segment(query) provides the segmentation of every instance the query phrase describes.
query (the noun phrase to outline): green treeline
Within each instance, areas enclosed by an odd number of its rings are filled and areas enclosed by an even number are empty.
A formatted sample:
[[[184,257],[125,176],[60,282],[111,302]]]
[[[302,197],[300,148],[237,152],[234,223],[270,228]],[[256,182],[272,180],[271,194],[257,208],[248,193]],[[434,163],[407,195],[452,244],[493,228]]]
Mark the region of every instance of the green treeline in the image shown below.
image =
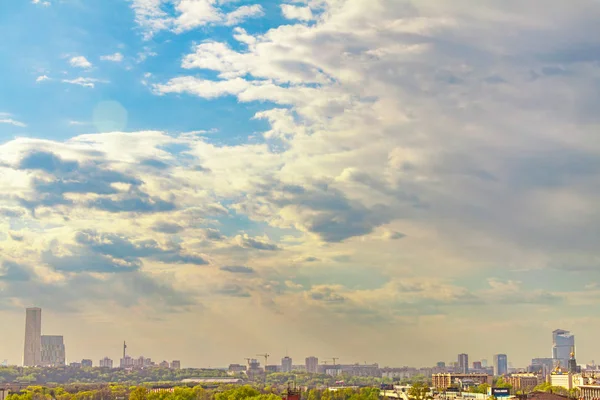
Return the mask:
[[[153,391],[143,386],[135,386],[129,387],[122,385],[110,384],[93,388],[82,385],[74,385],[58,387],[31,386],[19,393],[11,393],[6,400],[281,400],[281,394],[284,389],[267,388],[260,390],[250,385],[240,386],[226,386],[211,390],[200,387],[177,387],[172,391]],[[348,388],[335,391],[312,389],[302,394],[303,400],[379,400],[379,388],[368,387],[367,388],[355,389]]]
[[[116,383],[132,385],[147,383],[168,383],[179,382],[183,379],[190,378],[203,378],[230,377],[226,371],[211,369],[184,369],[176,370],[164,368],[151,368],[140,370],[132,370],[114,369],[94,367],[90,368],[78,368],[72,367],[50,368],[0,367],[0,383],[16,383],[36,385],[63,385],[75,383]],[[342,375],[335,377],[323,374],[311,374],[303,372],[293,372],[289,373],[271,373],[267,375],[266,385],[271,386],[283,385],[291,381],[300,386],[318,387],[334,385],[336,381],[343,380],[346,385],[377,385],[383,383],[392,383],[392,380],[372,377],[362,377]],[[425,377],[417,376],[411,380],[403,380],[402,385],[418,381],[426,381]],[[235,377],[248,381],[243,373]],[[259,382],[265,382],[260,377]]]

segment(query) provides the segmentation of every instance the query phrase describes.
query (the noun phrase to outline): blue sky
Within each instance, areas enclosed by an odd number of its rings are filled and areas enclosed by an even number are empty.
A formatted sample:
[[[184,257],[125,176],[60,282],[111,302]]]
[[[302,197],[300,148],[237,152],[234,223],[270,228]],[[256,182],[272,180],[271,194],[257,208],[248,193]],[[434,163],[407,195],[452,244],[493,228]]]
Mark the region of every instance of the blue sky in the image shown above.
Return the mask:
[[[343,362],[377,361],[384,365],[431,365],[465,351],[475,360],[506,352],[514,365],[525,365],[531,357],[548,357],[552,329],[570,329],[575,333],[582,361],[598,358],[594,333],[599,327],[598,180],[600,176],[598,133],[600,6],[594,0],[581,0],[577,8],[558,0],[535,3],[484,1],[313,0],[281,1],[199,0],[19,0],[0,3],[0,234],[0,317],[10,326],[22,326],[24,306],[44,308],[44,333],[64,334],[70,359],[116,357],[123,338],[133,353],[157,359],[181,359],[186,366],[225,365],[266,350],[276,358],[288,349],[293,358],[339,356]],[[0,346],[0,358],[21,363],[22,330],[14,327]],[[389,343],[411,343],[410,348],[390,349]],[[332,325],[352,334],[331,334]]]

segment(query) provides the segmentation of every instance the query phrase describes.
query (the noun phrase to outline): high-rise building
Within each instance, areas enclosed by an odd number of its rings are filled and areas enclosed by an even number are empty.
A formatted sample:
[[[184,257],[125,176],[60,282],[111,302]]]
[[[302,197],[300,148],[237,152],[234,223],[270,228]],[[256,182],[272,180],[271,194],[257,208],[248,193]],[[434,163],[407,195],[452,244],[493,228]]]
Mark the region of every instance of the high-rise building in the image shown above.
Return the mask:
[[[46,366],[65,366],[65,347],[64,343],[63,336],[51,335],[41,335],[41,365]]]
[[[486,359],[482,359],[481,362],[482,368],[487,368],[488,366],[488,360]]]
[[[318,358],[313,356],[305,358],[305,362],[306,368],[306,372],[311,373],[317,373],[319,364],[318,363]]]
[[[481,361],[474,361],[472,365],[472,368],[475,370],[480,370],[482,369],[482,365]]]
[[[25,337],[23,366],[36,366],[41,365],[41,308],[26,308],[26,318]]]
[[[287,357],[282,358],[281,363],[281,371],[284,372],[291,372],[292,370],[292,360],[290,357],[286,356]]]
[[[93,361],[90,359],[83,359],[81,362],[81,366],[84,367],[93,367]]]
[[[446,363],[442,361],[438,361],[440,362],[437,362],[436,366],[438,367],[436,368],[444,368],[446,367]]]
[[[552,332],[553,341],[552,352],[552,357],[555,363],[560,362],[560,366],[567,369],[570,356],[571,350],[575,345],[575,341],[574,336],[568,331],[557,329]]]
[[[502,376],[507,374],[508,372],[508,363],[506,354],[497,354],[493,356],[494,370],[494,374],[497,376]]]
[[[458,355],[458,372],[464,374],[468,373],[469,368],[468,365],[468,354],[462,353]]]
[[[181,364],[179,360],[173,360],[171,363],[170,368],[173,369],[179,369],[181,368]]]
[[[99,361],[99,366],[103,368],[113,368],[113,360],[107,357],[105,357]]]

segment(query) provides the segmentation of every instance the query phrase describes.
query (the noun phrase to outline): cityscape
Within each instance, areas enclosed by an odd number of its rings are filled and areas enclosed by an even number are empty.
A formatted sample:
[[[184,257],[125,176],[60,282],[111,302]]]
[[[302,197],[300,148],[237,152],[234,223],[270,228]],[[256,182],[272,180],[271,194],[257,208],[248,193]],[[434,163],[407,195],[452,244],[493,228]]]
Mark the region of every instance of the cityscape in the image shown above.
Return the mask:
[[[600,400],[600,148],[600,0],[0,0],[0,400]]]
[[[303,363],[295,363],[291,357],[285,356],[277,363],[269,362],[270,355],[266,353],[247,358],[245,363],[231,363],[226,367],[209,369],[186,367],[191,376],[180,381],[187,384],[242,384],[246,382],[267,382],[267,377],[282,374],[300,374],[330,376],[334,381],[333,388],[346,387],[345,379],[377,379],[383,391],[390,390],[397,394],[398,387],[405,391],[415,382],[428,382],[433,393],[453,393],[457,396],[468,397],[474,395],[497,397],[506,397],[512,394],[531,392],[545,385],[555,391],[563,391],[570,396],[576,391],[578,399],[593,400],[600,392],[600,368],[594,364],[578,364],[575,354],[576,345],[574,333],[556,328],[551,334],[551,346],[546,357],[535,357],[527,367],[519,368],[510,366],[508,354],[496,354],[490,359],[470,360],[467,353],[459,353],[455,361],[440,361],[431,367],[387,366],[383,367],[378,364],[342,363],[337,357],[321,359],[315,356],[307,356]],[[122,345],[122,356],[118,362],[106,356],[96,362],[88,358],[67,362],[67,348],[62,335],[42,335],[42,309],[38,307],[26,308],[23,362],[23,367],[36,368],[68,368],[72,370],[93,368],[123,370],[127,371],[161,369],[182,370],[180,360],[156,362],[143,356],[133,357],[128,354],[126,341]],[[193,377],[201,371],[203,377]],[[4,389],[10,390],[10,385]]]

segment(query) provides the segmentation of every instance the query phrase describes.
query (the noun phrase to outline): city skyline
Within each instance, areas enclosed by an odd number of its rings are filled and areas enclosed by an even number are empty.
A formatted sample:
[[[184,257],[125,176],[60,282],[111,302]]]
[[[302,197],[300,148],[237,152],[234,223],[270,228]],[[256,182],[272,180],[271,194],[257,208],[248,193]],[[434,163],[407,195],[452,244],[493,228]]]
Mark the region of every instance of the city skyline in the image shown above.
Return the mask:
[[[512,364],[525,366],[533,358],[550,358],[550,332],[558,328],[576,333],[577,362],[600,360],[596,334],[600,329],[599,192],[600,170],[598,68],[600,60],[600,7],[597,0],[531,2],[490,0],[5,0],[0,2],[0,37],[7,38],[0,47],[0,358],[23,363],[23,308],[36,305],[44,310],[44,333],[62,335],[68,360],[120,358],[120,343],[126,340],[133,354],[195,366],[221,366],[266,352],[279,361],[286,353],[299,360],[309,356],[388,365],[435,365],[437,361],[453,362],[464,352],[471,362],[505,353]]]
[[[159,361],[143,355],[135,356],[128,354],[126,340],[122,345],[122,356],[119,363],[115,363],[111,357],[105,356],[95,362],[89,359],[71,360],[66,363],[65,348],[63,336],[51,335],[41,335],[42,330],[41,317],[42,309],[38,307],[26,308],[25,338],[23,366],[49,366],[74,364],[90,365],[109,365],[124,367],[130,367],[139,364],[138,360],[142,360],[140,366],[158,365]],[[568,361],[575,353],[574,336],[571,332],[561,329],[554,329],[551,334],[552,340],[551,360],[553,368],[558,361],[564,368],[568,363],[562,364],[562,359],[558,358],[564,354],[564,348],[568,348]],[[436,366],[455,364],[458,372],[462,373],[479,372],[487,368],[487,358],[476,359],[470,358],[468,353],[459,353],[455,362],[436,361]],[[505,375],[512,364],[508,362],[506,354],[493,354],[493,374],[500,375]],[[284,372],[291,372],[294,359],[288,355],[288,350],[286,349],[285,356],[281,358],[281,367]],[[307,370],[313,370],[319,363],[319,357],[309,356],[304,359]],[[331,361],[333,366],[340,357],[326,357],[320,359],[325,366]],[[180,369],[181,365],[180,359],[170,362],[170,368]],[[251,358],[243,358],[248,361],[257,357],[272,356],[266,352],[265,354],[257,354]],[[36,356],[34,349],[36,341],[40,341],[38,354]],[[37,357],[40,361],[32,364],[31,360]],[[531,361],[540,357],[530,357]],[[164,359],[160,364],[167,363]],[[350,362],[354,364],[358,362]]]

